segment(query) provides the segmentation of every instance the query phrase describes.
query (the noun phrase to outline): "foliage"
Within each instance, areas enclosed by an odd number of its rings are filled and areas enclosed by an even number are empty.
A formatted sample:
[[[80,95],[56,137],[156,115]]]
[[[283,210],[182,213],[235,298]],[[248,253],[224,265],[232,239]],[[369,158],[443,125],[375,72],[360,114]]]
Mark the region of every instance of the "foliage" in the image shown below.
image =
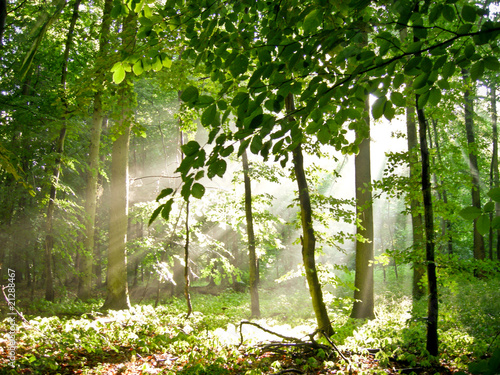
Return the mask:
[[[18,321],[16,369],[12,371],[1,362],[5,373],[18,373],[25,371],[42,374],[71,373],[79,371],[89,374],[96,374],[108,371],[154,371],[160,369],[166,373],[205,374],[219,374],[240,373],[269,374],[281,369],[293,368],[324,373],[347,370],[393,373],[391,368],[427,367],[441,373],[458,369],[476,374],[488,374],[497,366],[498,338],[500,324],[498,292],[500,285],[498,273],[480,281],[469,271],[460,271],[449,277],[442,290],[442,312],[439,324],[443,349],[439,368],[425,350],[425,301],[412,306],[412,301],[401,291],[400,282],[394,280],[376,300],[376,320],[362,321],[349,318],[349,311],[339,309],[339,304],[332,304],[329,311],[336,333],[332,338],[349,361],[328,357],[321,350],[310,356],[302,356],[292,348],[279,354],[261,351],[259,344],[276,338],[254,327],[247,326],[243,332],[243,346],[239,346],[240,338],[238,323],[249,315],[249,296],[239,293],[225,293],[218,296],[193,295],[194,314],[186,320],[184,301],[173,297],[168,304],[154,308],[148,304],[136,306],[129,311],[111,311],[105,316],[96,309],[103,301],[94,301],[90,304],[62,301],[56,304],[36,300],[30,306],[29,324]],[[314,319],[305,302],[308,298],[305,288],[278,287],[262,291],[262,319],[254,321],[270,330],[287,336],[304,337],[314,330]],[[5,349],[6,341],[1,341],[0,348]],[[2,323],[3,330],[8,323],[5,319]]]

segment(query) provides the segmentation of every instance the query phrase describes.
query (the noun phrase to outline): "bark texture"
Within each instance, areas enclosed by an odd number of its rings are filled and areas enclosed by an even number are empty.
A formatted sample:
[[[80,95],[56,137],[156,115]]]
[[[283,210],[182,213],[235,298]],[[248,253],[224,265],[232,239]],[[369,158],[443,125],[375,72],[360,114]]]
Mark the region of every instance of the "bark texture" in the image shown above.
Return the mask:
[[[260,317],[259,297],[258,290],[258,274],[256,248],[253,223],[252,202],[251,180],[249,174],[249,165],[246,151],[244,151],[242,155],[242,161],[244,177],[245,197],[245,209],[247,230],[249,257],[249,278],[250,286],[251,308],[251,317]]]
[[[370,119],[368,114],[365,118],[365,128],[362,133],[358,130],[356,136],[362,139],[359,148],[359,152],[355,157],[355,177],[356,199],[356,213],[360,226],[358,225],[357,230],[358,238],[356,242],[355,291],[353,309],[351,313],[351,318],[366,319],[371,319],[375,318],[374,311],[374,294],[373,271],[372,263],[374,258],[373,241],[373,214],[371,180],[370,133]],[[367,114],[369,108],[369,104],[366,100]],[[360,236],[365,240],[359,240]]]
[[[417,116],[419,124],[419,129],[420,147],[422,168],[421,177],[421,182],[423,198],[426,242],[426,252],[427,274],[429,293],[428,305],[427,328],[427,335],[426,348],[431,355],[438,356],[438,296],[435,257],[434,220],[431,185],[430,160],[427,138],[427,121],[423,109],[418,109],[418,101],[419,95],[416,95]]]
[[[300,142],[293,151],[293,166],[298,188],[299,199],[301,212],[301,218],[302,234],[301,238],[302,250],[302,257],[305,269],[306,277],[318,326],[318,329],[322,330],[326,335],[330,336],[334,333],[324,302],[315,262],[315,244],[316,240],[312,220],[312,211],[308,186],[305,174],[302,150],[302,146]],[[287,114],[294,111],[293,95],[289,94],[285,99]],[[293,121],[293,117],[289,120]]]

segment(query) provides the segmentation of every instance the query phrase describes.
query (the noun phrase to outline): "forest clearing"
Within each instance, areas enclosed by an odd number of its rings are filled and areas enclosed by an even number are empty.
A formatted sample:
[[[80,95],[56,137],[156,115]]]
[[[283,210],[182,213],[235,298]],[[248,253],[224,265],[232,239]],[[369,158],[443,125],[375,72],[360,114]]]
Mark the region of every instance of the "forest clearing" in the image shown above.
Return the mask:
[[[498,89],[500,65],[500,4],[489,0],[378,0],[0,0],[0,282],[3,294],[0,309],[0,372],[10,374],[398,374],[500,374],[500,174],[498,158]]]

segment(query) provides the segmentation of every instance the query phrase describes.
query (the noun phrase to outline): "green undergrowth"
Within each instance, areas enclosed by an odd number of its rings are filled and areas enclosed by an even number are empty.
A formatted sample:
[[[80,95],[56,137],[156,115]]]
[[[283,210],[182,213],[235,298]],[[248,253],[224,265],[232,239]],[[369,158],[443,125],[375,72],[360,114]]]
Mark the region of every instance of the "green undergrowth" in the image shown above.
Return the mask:
[[[39,301],[33,301],[29,308],[28,323],[17,317],[16,352],[15,368],[10,368],[6,359],[0,359],[0,373],[13,374],[95,374],[104,373],[155,374],[270,374],[292,368],[308,373],[339,373],[351,371],[355,373],[397,373],[397,369],[429,367],[438,373],[452,373],[460,370],[480,374],[494,374],[500,342],[500,279],[497,275],[484,280],[464,275],[447,277],[447,282],[440,287],[440,312],[439,331],[441,356],[437,359],[429,356],[425,348],[426,316],[426,301],[412,302],[411,298],[388,284],[376,298],[376,320],[362,321],[349,318],[350,299],[341,293],[337,296],[327,293],[325,297],[335,332],[332,341],[348,360],[340,359],[337,354],[320,349],[303,356],[290,349],[271,354],[262,352],[260,344],[279,339],[255,326],[245,324],[240,327],[240,322],[249,319],[250,304],[248,294],[229,292],[217,296],[193,295],[192,302],[195,312],[186,320],[184,298],[172,298],[167,304],[154,308],[152,304],[135,305],[130,311],[111,311],[104,315],[99,311],[102,301],[96,300],[88,304],[66,300],[55,304]],[[307,291],[302,286],[288,290],[281,287],[260,292],[262,317],[252,321],[270,331],[307,340],[316,327]],[[2,334],[0,350],[6,352],[8,323],[5,319],[0,326]],[[321,344],[329,345],[324,338],[317,338]]]

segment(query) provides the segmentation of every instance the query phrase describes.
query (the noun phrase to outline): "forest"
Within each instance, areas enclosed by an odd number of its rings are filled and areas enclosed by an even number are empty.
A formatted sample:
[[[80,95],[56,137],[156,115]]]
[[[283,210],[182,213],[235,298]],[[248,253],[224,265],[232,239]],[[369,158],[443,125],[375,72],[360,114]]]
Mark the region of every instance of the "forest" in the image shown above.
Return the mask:
[[[0,0],[0,307],[0,374],[475,374],[500,375],[500,190],[496,87],[500,80],[500,3],[486,0],[117,0]]]

